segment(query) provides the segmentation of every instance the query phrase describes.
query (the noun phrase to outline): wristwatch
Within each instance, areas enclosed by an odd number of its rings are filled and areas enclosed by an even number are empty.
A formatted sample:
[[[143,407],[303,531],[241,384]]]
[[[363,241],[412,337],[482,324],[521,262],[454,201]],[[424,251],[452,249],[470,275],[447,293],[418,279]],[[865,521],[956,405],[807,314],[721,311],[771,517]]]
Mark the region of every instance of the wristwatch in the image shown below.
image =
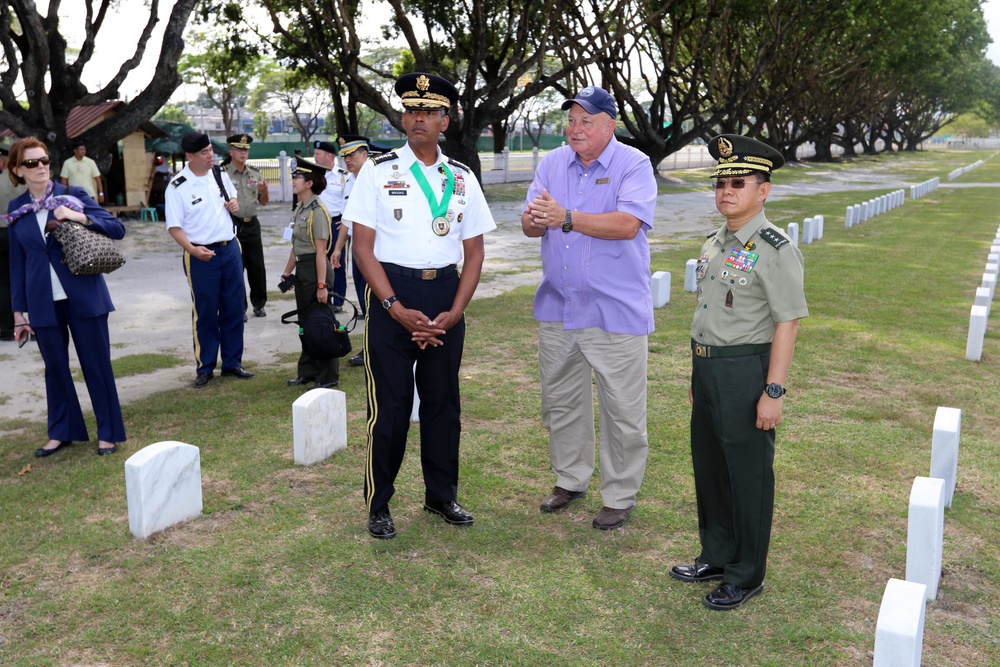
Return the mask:
[[[786,393],[786,389],[781,385],[777,383],[771,383],[767,384],[764,391],[770,397],[776,399],[782,397]]]
[[[328,286],[325,283],[321,282],[317,284],[317,289],[327,289]]]
[[[567,233],[573,230],[572,213],[571,211],[567,209],[565,221],[561,228],[564,233]]]
[[[389,297],[382,301],[382,305],[385,310],[389,310],[391,308],[392,304],[398,301],[397,297],[394,295]]]

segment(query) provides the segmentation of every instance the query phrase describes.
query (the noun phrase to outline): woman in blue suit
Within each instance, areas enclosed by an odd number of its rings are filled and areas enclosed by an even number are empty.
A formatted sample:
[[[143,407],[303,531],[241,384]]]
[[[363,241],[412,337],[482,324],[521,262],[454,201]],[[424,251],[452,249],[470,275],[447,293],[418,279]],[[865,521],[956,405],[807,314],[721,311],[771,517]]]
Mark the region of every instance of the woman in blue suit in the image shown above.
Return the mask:
[[[99,455],[112,454],[126,438],[120,405],[111,364],[108,315],[114,308],[102,275],[81,276],[72,274],[63,261],[63,248],[50,232],[65,220],[80,222],[92,230],[116,239],[124,238],[125,229],[121,222],[98,205],[84,190],[51,182],[47,146],[36,138],[23,138],[11,145],[9,161],[11,180],[16,184],[27,184],[27,192],[11,201],[8,208],[12,305],[14,312],[16,339],[22,343],[34,333],[45,365],[49,441],[35,452],[36,457],[48,456],[76,441],[90,441],[69,366],[68,343],[72,336],[97,421]]]

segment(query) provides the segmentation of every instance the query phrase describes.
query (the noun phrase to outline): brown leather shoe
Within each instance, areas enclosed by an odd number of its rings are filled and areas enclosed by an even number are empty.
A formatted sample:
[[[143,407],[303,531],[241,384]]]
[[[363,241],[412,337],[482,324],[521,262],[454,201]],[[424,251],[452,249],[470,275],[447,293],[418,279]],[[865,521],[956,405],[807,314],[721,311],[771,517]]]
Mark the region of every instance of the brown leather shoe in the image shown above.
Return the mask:
[[[601,530],[611,530],[619,528],[625,524],[632,508],[624,509],[613,509],[605,506],[595,517],[593,521],[593,528]]]
[[[558,486],[555,486],[552,493],[545,497],[540,506],[540,511],[549,513],[558,512],[565,508],[569,503],[578,498],[583,497],[586,491],[570,491]]]

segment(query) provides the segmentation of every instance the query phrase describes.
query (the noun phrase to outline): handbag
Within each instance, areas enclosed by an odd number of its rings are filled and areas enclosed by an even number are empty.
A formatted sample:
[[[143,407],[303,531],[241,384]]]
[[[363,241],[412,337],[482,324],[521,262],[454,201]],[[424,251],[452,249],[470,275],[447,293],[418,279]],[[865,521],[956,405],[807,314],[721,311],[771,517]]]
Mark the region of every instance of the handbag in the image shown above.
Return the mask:
[[[78,222],[65,221],[55,227],[52,233],[63,248],[64,257],[63,262],[74,275],[93,275],[112,272],[124,265],[125,259],[113,240],[108,236],[88,229]]]
[[[297,310],[288,312],[281,316],[281,322],[285,324],[292,323],[299,325],[299,336],[303,351],[313,360],[328,360],[343,357],[350,353],[352,348],[348,329],[338,323],[330,305],[313,302],[306,309],[304,315]],[[290,319],[296,316],[300,316],[299,320]]]

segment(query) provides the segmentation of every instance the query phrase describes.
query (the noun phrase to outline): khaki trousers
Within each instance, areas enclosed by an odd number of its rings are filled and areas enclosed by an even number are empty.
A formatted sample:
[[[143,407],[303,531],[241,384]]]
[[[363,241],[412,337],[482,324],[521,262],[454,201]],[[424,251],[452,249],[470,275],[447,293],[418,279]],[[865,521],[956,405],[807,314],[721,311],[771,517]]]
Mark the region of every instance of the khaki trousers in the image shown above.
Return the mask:
[[[593,380],[596,376],[600,414],[600,446],[601,492],[604,506],[615,509],[633,508],[643,478],[648,450],[646,401],[648,346],[647,336],[610,333],[597,328],[565,330],[561,322],[541,322],[539,336],[539,368],[541,379],[542,411],[543,424],[549,432],[550,463],[557,476],[556,485],[571,491],[584,491],[595,469],[595,436]]]

